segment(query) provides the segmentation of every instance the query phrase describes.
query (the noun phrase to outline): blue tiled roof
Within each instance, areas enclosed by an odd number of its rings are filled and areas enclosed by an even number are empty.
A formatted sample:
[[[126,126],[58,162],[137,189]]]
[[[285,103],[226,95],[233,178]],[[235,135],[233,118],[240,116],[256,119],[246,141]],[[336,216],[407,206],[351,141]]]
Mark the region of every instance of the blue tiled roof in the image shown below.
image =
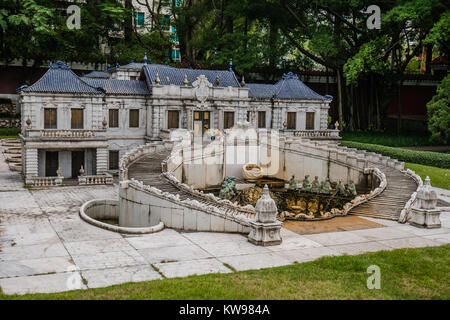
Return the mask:
[[[40,92],[63,93],[72,93],[95,94],[101,94],[101,91],[83,81],[71,70],[69,66],[59,61],[56,63],[52,63],[46,73],[38,80],[30,86],[21,89],[20,91],[29,92]]]
[[[110,79],[88,78],[83,78],[83,81],[90,85],[94,87],[101,87],[105,90],[106,94],[132,95],[148,95],[150,94],[144,81],[134,80],[124,80]]]
[[[109,72],[101,71],[94,70],[89,73],[83,76],[83,77],[90,78],[109,78],[110,76]]]
[[[144,63],[131,62],[125,65],[119,66],[121,65],[116,66],[115,69],[120,69],[137,70],[141,70],[144,65]],[[115,68],[113,68],[109,70],[113,70]]]
[[[170,66],[157,64],[146,64],[143,68],[147,80],[150,85],[155,82],[157,72],[160,79],[160,85],[168,85],[173,84],[179,86],[184,86],[184,76],[187,75],[188,83],[190,86],[195,80],[196,82],[198,76],[205,75],[209,82],[213,84],[218,76],[219,84],[220,87],[240,87],[240,84],[233,71],[227,70],[207,70],[197,69],[175,68]]]
[[[150,94],[144,81],[132,80],[123,80],[99,78],[84,77],[79,77],[71,71],[69,66],[61,62],[56,62],[58,63],[51,64],[49,69],[40,79],[30,86],[23,86],[18,89],[18,92],[22,91],[27,92],[71,93],[78,94],[109,94],[132,95],[148,95]],[[99,71],[95,72],[104,73]]]
[[[288,74],[284,74],[281,80],[277,82],[274,86],[276,89],[276,98],[281,99],[308,99],[329,100],[329,99],[317,93],[311,89],[298,79],[298,76],[290,72]]]
[[[274,85],[266,84],[258,84],[250,83],[245,86],[249,88],[249,97],[256,99],[265,99],[274,98],[278,99],[319,100],[332,100],[333,96],[323,96],[317,93],[307,86],[301,81],[299,80],[297,75],[290,72],[288,74],[284,74],[281,80]]]
[[[265,84],[249,83],[244,86],[249,89],[249,94],[248,94],[250,98],[263,99],[269,99],[273,97],[275,93],[275,89],[274,85],[270,84]]]

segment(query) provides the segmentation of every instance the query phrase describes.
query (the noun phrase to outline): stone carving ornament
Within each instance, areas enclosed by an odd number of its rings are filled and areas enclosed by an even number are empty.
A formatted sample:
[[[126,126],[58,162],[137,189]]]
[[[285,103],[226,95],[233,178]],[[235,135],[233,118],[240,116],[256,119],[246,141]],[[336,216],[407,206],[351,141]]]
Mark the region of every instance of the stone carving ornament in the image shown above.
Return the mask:
[[[197,99],[200,103],[202,105],[205,103],[209,96],[209,91],[211,87],[212,89],[212,84],[208,81],[205,75],[200,75],[200,76],[196,78],[198,79],[191,84],[194,88],[194,92]]]

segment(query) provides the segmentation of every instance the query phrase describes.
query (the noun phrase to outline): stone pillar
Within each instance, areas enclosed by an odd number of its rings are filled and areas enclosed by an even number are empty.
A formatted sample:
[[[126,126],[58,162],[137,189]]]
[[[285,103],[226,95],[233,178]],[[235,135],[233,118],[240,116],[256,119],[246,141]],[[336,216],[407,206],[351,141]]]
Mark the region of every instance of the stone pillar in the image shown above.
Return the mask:
[[[25,149],[24,165],[24,169],[25,183],[29,183],[28,179],[29,177],[38,176],[38,149]]]
[[[257,202],[255,207],[256,213],[256,221],[250,222],[251,231],[248,236],[248,240],[255,245],[268,246],[281,244],[282,241],[280,233],[282,223],[276,220],[277,212],[276,202],[271,197],[267,185],[265,185],[262,196]]]
[[[414,226],[426,228],[441,228],[440,214],[440,210],[436,208],[437,198],[436,192],[431,189],[430,179],[427,175],[424,184],[417,193],[417,196],[415,204],[411,210],[411,216],[409,220],[409,223]]]
[[[106,148],[97,148],[96,157],[96,166],[97,174],[100,174],[108,170],[108,149]]]

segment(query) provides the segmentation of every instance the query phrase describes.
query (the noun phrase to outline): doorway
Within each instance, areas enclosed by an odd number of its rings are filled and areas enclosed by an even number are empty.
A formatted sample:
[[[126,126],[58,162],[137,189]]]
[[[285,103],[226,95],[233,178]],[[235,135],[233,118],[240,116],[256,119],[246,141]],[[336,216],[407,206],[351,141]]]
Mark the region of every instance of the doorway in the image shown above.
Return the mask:
[[[85,170],[85,165],[84,160],[85,158],[84,151],[72,151],[72,178],[76,178],[78,177],[80,173],[79,172],[82,165]]]
[[[208,111],[194,111],[194,135],[197,136],[203,136],[206,131],[210,129],[210,112]]]
[[[59,164],[58,154],[57,150],[56,152],[45,151],[45,176],[49,177],[53,177],[57,176],[57,172]]]

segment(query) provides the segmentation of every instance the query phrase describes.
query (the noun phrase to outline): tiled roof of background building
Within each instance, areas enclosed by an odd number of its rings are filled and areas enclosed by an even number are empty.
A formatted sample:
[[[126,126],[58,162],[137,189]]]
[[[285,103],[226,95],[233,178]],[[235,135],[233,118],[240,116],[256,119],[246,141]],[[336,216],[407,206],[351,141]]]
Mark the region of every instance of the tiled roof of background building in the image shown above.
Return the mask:
[[[82,80],[94,87],[102,87],[106,92],[106,94],[132,95],[148,95],[150,94],[144,81],[134,80],[128,80],[106,79],[102,79],[96,78],[94,79],[86,78]]]
[[[168,85],[173,84],[179,86],[184,86],[184,77],[187,75],[188,85],[192,85],[193,82],[196,81],[198,76],[205,75],[209,82],[213,84],[218,75],[219,87],[240,87],[239,81],[232,70],[205,70],[197,69],[175,68],[167,65],[151,64],[145,64],[143,69],[149,83],[152,84],[155,82],[157,72],[159,77],[161,85]]]
[[[79,77],[65,64],[61,62],[57,62],[50,65],[49,69],[40,79],[30,86],[23,86],[17,91],[32,92],[67,93],[82,94],[109,94],[132,95],[148,95],[150,94],[144,81],[132,80],[121,80],[101,78]]]
[[[83,77],[90,78],[109,78],[110,76],[109,72],[101,71],[94,70],[89,73],[83,76]]]
[[[284,74],[281,80],[274,85],[266,84],[256,84],[250,83],[245,86],[249,88],[249,97],[256,99],[267,99],[271,98],[282,99],[315,100],[332,100],[332,96],[323,96],[317,93],[307,86],[301,81],[299,80],[297,75],[290,72],[288,74]]]
[[[59,61],[56,63],[52,63],[46,73],[38,80],[30,86],[22,86],[19,91],[30,92],[40,92],[63,93],[78,93],[97,94],[101,94],[101,91],[89,85],[83,81],[71,70],[69,66]]]
[[[269,99],[273,97],[275,93],[275,89],[274,85],[270,84],[249,83],[244,86],[249,89],[249,94],[248,94],[250,98],[263,99]]]

